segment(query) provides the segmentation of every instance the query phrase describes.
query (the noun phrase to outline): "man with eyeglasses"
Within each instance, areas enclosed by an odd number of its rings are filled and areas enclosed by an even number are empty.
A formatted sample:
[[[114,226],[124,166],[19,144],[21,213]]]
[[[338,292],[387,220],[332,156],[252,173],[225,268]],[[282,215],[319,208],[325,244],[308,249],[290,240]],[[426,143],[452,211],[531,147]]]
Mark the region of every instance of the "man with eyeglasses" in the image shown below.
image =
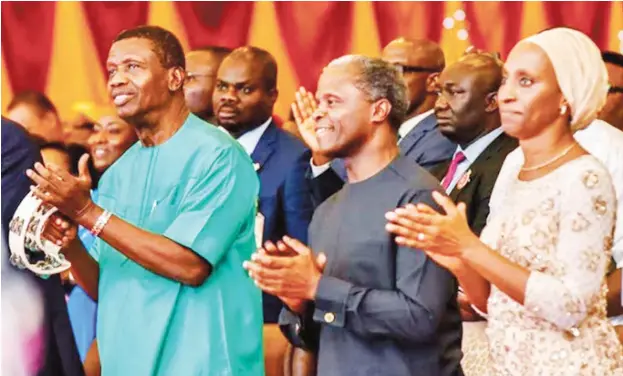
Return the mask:
[[[399,68],[407,85],[409,104],[406,120],[399,129],[399,145],[402,153],[412,158],[423,167],[429,169],[438,164],[450,160],[456,148],[456,144],[443,136],[439,129],[433,110],[436,100],[435,83],[440,73],[445,68],[445,58],[443,52],[437,43],[424,39],[410,40],[402,37],[392,41],[383,49],[382,56],[383,60],[393,64]]]
[[[607,103],[600,114],[600,119],[601,119],[611,124],[617,128],[623,131],[623,55],[616,52],[608,51],[602,53],[602,57],[608,71],[610,86],[607,99]]]
[[[214,90],[218,68],[223,60],[232,50],[226,47],[212,46],[207,46],[193,50],[186,54],[186,76],[184,84],[184,92],[186,104],[189,110],[195,115],[212,124],[216,124],[215,114],[214,116],[212,97]]]

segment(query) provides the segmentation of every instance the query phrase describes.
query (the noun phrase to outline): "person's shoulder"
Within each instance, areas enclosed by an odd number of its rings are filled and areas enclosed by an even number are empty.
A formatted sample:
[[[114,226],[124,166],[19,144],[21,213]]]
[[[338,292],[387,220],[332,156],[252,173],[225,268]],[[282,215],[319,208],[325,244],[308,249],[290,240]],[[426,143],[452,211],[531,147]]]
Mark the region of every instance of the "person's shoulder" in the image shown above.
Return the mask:
[[[578,190],[603,191],[613,194],[614,190],[610,173],[600,160],[590,154],[586,154],[568,162],[567,168],[562,175],[568,177],[568,182],[561,182],[567,190],[574,191]]]
[[[139,151],[141,147],[140,141],[137,141],[129,147],[113,164],[108,167],[104,174],[109,171],[113,171],[117,169],[122,169],[125,165],[133,160]]]
[[[193,114],[190,114],[189,117],[184,126],[185,137],[184,142],[190,147],[199,147],[217,148],[227,147],[238,143],[225,131],[212,124],[207,122]]]
[[[594,120],[587,128],[577,131],[574,136],[581,146],[607,166],[611,170],[620,169],[623,165],[620,161],[623,156],[623,131],[620,130],[606,122],[601,120]]]
[[[1,139],[2,169],[4,173],[11,166],[26,164],[30,166],[41,159],[38,145],[33,140],[22,126],[6,118],[2,117],[1,130]]]
[[[22,126],[15,122],[4,117],[1,117],[1,126],[2,138],[9,137],[26,137],[26,132]]]
[[[184,135],[181,139],[183,145],[175,144],[176,149],[181,148],[178,152],[183,153],[192,161],[199,162],[204,162],[210,165],[214,160],[224,156],[228,156],[236,158],[249,159],[248,155],[239,143],[228,133],[212,124],[207,122],[192,114],[190,114],[188,119],[183,128]]]
[[[439,186],[439,181],[428,171],[412,160],[404,156],[400,155],[389,167],[398,179],[400,183],[405,189],[414,190],[428,190],[437,189]]]
[[[572,167],[572,171],[570,174],[571,176],[580,174],[586,171],[593,171],[607,175],[609,175],[608,169],[604,165],[600,160],[591,154],[587,154],[580,156],[575,159],[568,162],[570,167]]]
[[[596,119],[587,127],[575,133],[575,137],[579,142],[592,140],[596,138],[600,141],[607,141],[618,146],[623,146],[623,131],[620,130],[607,122],[600,119]]]
[[[301,154],[306,152],[309,150],[305,144],[299,139],[293,135],[289,132],[281,128],[274,125],[277,138],[280,148],[288,152],[295,154]]]
[[[7,146],[12,146],[18,144],[23,147],[24,146],[28,146],[30,145],[35,146],[34,142],[23,127],[19,124],[4,117],[1,117],[1,134],[3,150]]]

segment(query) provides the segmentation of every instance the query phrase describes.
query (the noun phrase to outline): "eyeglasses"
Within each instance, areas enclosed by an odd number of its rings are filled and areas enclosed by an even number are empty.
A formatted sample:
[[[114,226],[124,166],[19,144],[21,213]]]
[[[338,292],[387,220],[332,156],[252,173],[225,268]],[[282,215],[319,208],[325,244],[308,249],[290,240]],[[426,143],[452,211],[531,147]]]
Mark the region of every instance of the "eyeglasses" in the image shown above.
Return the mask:
[[[621,93],[623,93],[623,87],[619,86],[610,86],[608,90],[608,94]]]
[[[410,66],[399,64],[394,64],[396,68],[397,67],[401,74],[412,73],[424,73],[422,72],[431,73],[437,73],[441,70],[437,68],[429,68],[417,66]]]

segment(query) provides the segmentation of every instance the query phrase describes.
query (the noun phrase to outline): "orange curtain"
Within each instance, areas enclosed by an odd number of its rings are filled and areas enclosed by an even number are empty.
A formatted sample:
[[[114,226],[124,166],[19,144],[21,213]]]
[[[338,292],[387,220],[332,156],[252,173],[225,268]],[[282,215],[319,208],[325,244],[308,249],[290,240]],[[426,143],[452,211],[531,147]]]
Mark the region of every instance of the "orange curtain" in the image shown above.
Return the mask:
[[[9,75],[9,79],[14,92],[30,89],[30,90],[45,91],[51,57],[55,10],[56,3],[52,2],[2,2],[1,7],[2,49],[4,62]]]
[[[249,27],[251,19],[253,7],[253,2],[176,2],[175,6],[183,22],[190,48],[212,45],[235,48],[246,44],[248,37]]]
[[[315,90],[317,78],[325,65],[333,59],[348,53],[350,49],[350,34],[352,26],[353,2],[276,2],[275,7],[278,21],[281,31],[281,35],[297,75],[300,83],[311,90]]]
[[[104,2],[83,2],[82,4],[87,21],[92,34],[98,57],[104,73],[106,71],[105,66],[110,47],[114,39],[121,31],[141,25],[147,22],[148,9],[149,3],[145,2],[127,2],[108,1]]]
[[[122,30],[146,23],[162,26],[176,33],[185,49],[208,45],[221,45],[231,47],[252,44],[266,49],[274,55],[279,65],[278,87],[280,94],[275,111],[282,119],[287,117],[294,92],[300,84],[314,90],[320,70],[332,59],[348,53],[362,53],[378,57],[383,46],[396,37],[426,38],[439,42],[445,53],[447,64],[455,61],[470,44],[489,51],[499,51],[504,56],[519,39],[553,26],[570,26],[586,32],[602,49],[623,49],[619,36],[623,30],[623,6],[622,2],[471,2],[467,1],[421,2],[283,2],[279,1],[251,2],[109,2],[2,2],[2,109],[5,109],[13,94],[25,89],[39,90],[47,93],[57,106],[62,116],[68,115],[73,104],[78,101],[106,101],[105,76],[102,69],[114,37]],[[444,27],[445,18],[453,19],[449,27]]]
[[[428,39],[439,42],[441,38],[442,24],[445,6],[444,2],[375,2],[373,6],[382,47],[394,39],[401,36],[412,39]]]
[[[610,10],[614,2],[607,2],[603,1],[589,2],[543,2],[547,21],[550,27],[563,26],[571,27],[579,30],[590,36],[597,45],[603,48],[608,44],[609,30]]]
[[[504,58],[516,42],[521,39],[521,22],[523,14],[523,3],[514,1],[510,2],[484,2],[480,3],[465,1],[463,5],[467,21],[467,28],[472,44],[476,47],[491,52],[500,52]],[[492,20],[497,20],[497,22],[492,22]]]

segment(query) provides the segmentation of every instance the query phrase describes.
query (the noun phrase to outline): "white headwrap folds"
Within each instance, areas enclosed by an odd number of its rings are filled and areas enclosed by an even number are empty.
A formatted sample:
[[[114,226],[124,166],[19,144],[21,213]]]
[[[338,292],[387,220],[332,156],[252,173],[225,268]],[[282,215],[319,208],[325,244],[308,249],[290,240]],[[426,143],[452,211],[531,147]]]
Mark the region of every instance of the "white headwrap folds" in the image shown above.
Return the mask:
[[[567,28],[553,28],[527,38],[519,43],[528,42],[538,45],[548,56],[554,68],[558,83],[564,97],[567,101],[571,110],[571,129],[575,131],[586,127],[597,117],[598,113],[605,104],[608,90],[608,76],[605,64],[602,59],[600,50],[590,38],[581,32]]]

